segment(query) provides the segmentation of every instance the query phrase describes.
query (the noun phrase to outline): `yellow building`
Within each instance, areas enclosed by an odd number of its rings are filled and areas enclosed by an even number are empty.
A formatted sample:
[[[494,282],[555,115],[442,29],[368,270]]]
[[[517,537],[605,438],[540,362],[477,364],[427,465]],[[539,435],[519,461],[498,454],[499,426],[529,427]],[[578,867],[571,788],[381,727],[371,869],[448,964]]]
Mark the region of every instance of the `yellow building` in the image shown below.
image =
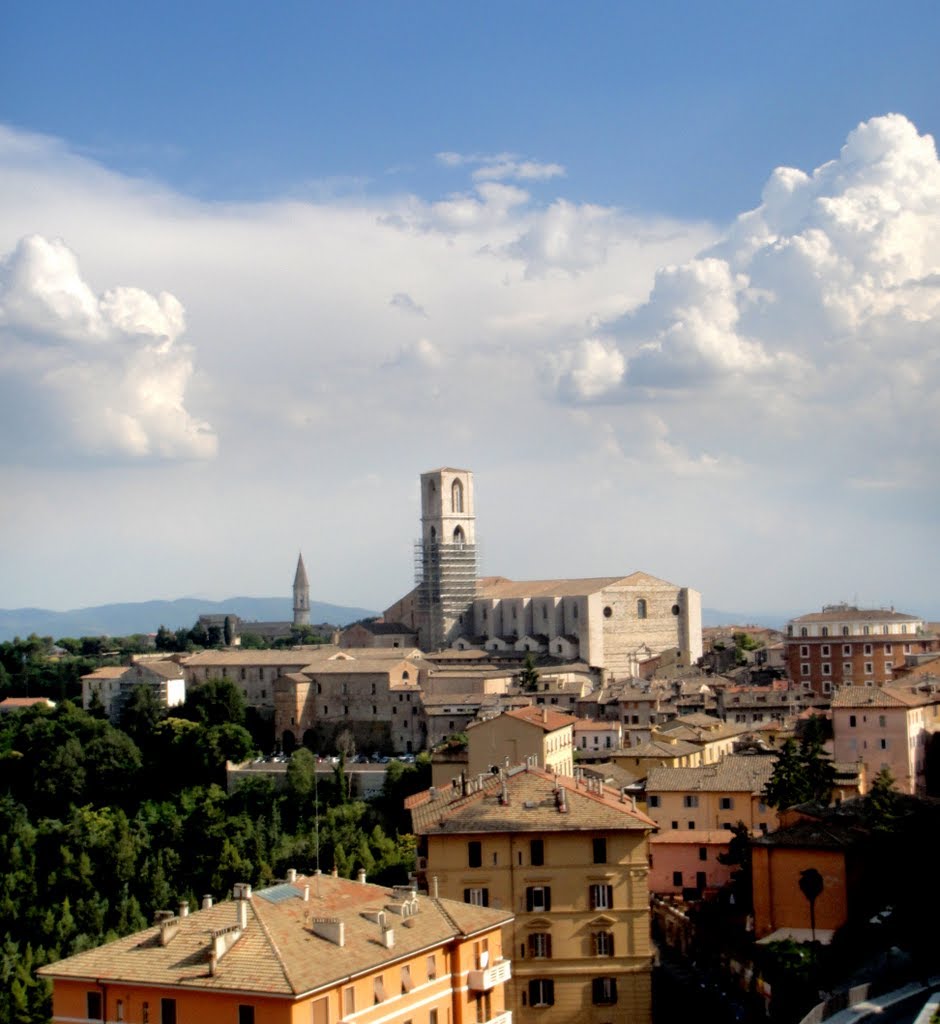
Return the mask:
[[[491,767],[522,763],[530,758],[534,758],[534,765],[562,775],[572,776],[574,768],[574,749],[573,728],[578,719],[544,705],[525,707],[503,713],[493,718],[469,725],[467,731],[469,746],[468,772],[472,775],[490,771]]]
[[[502,956],[501,927],[511,920],[511,913],[418,895],[410,889],[389,889],[369,884],[328,876],[297,877],[292,871],[287,882],[252,893],[250,885],[236,886],[235,899],[188,914],[166,912],[154,927],[40,969],[53,982],[53,1024],[103,1021],[131,1024],[373,1024],[408,1021],[414,1024],[511,1024],[511,1013],[505,1009],[504,985],[511,969]]]
[[[590,1024],[648,1024],[651,1018],[650,991],[651,960],[648,881],[648,838],[655,825],[631,800],[597,780],[557,776],[540,769],[521,766],[416,795],[406,800],[419,841],[419,879],[446,896],[515,913],[515,922],[503,932],[512,961],[511,1006],[519,1023],[566,1024],[575,1020]]]

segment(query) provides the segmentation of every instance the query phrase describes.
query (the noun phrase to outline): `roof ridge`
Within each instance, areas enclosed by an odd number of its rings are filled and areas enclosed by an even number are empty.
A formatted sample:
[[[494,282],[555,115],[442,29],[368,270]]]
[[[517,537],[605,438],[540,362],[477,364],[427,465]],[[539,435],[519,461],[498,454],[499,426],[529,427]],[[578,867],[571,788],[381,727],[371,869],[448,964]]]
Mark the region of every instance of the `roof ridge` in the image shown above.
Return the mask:
[[[274,953],[274,957],[287,984],[293,994],[297,995],[304,990],[298,989],[289,973],[285,964],[283,955],[262,917],[256,910],[254,894],[249,901],[254,918],[258,923],[264,936]]]

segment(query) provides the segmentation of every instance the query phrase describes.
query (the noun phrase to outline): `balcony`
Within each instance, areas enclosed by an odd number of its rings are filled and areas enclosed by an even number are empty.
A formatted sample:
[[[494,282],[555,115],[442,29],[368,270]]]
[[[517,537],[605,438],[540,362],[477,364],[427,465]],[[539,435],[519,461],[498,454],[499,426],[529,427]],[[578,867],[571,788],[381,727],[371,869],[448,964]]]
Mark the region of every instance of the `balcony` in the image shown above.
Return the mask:
[[[468,987],[470,991],[479,992],[485,992],[491,990],[497,985],[507,982],[511,976],[511,965],[508,959],[500,959],[487,968],[468,971]],[[502,1016],[496,1020],[502,1020]]]
[[[512,1011],[506,1010],[491,1018],[485,1024],[512,1024]]]

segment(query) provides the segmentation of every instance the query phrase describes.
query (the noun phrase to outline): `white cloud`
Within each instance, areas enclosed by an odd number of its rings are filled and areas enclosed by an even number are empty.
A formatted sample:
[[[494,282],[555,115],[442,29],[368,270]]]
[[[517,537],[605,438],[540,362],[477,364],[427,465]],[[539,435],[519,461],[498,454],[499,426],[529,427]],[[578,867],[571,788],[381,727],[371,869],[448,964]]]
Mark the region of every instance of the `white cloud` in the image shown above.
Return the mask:
[[[193,370],[191,350],[177,341],[185,326],[183,308],[175,297],[165,292],[156,297],[139,288],[115,287],[97,297],[80,273],[76,256],[63,242],[36,235],[24,237],[0,265],[0,377],[6,398],[4,416],[11,430],[3,436],[29,449],[29,438],[43,439],[53,450],[78,455],[177,458],[209,458],[216,454],[216,438],[209,425],[193,418],[184,407],[184,394]],[[16,420],[33,428],[27,431],[13,429]]]
[[[437,153],[437,160],[443,165],[450,168],[473,166],[472,176],[476,182],[509,180],[542,181],[565,176],[566,171],[563,165],[553,162],[543,162],[520,157],[512,153],[486,154],[465,154],[450,151]]]

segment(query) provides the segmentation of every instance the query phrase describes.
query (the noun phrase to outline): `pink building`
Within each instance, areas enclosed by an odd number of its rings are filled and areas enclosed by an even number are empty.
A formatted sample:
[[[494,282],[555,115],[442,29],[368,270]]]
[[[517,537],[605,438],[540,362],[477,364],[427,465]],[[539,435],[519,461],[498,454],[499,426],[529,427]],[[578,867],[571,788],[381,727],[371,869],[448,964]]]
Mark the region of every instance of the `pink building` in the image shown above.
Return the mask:
[[[940,676],[919,679],[915,685],[855,686],[844,687],[834,695],[832,703],[833,751],[835,762],[864,762],[864,777],[867,788],[881,769],[889,769],[899,791],[921,796],[926,794],[926,749],[930,734],[940,730]]]
[[[718,889],[729,882],[735,867],[721,864],[718,860],[718,854],[727,853],[731,833],[726,829],[708,830],[665,831],[650,837],[650,862],[649,887],[651,892],[660,895],[681,895],[683,890],[695,889],[701,892]]]

